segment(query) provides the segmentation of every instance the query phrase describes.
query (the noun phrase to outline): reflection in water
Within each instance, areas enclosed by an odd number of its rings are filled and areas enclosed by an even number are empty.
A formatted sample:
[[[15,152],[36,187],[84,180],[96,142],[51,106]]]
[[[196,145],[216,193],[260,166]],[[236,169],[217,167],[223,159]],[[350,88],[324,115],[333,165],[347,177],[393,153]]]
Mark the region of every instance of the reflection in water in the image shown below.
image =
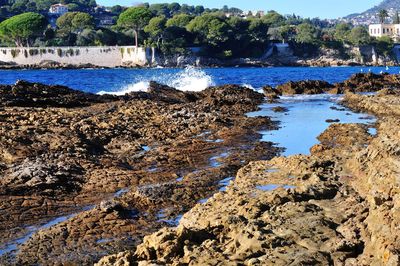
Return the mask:
[[[331,125],[325,121],[328,119],[338,119],[342,123],[366,123],[365,119],[358,114],[351,111],[350,109],[344,108],[336,103],[340,96],[326,95],[298,95],[300,96],[282,97],[280,103],[276,104],[263,104],[260,111],[250,113],[247,115],[251,117],[264,116],[269,116],[280,122],[280,128],[277,130],[261,132],[263,141],[270,141],[286,149],[281,155],[288,156],[298,154],[308,155],[311,147],[318,143],[317,137]],[[278,106],[281,106],[288,109],[288,113],[276,113],[271,109]],[[368,122],[375,122],[375,118],[371,118]]]

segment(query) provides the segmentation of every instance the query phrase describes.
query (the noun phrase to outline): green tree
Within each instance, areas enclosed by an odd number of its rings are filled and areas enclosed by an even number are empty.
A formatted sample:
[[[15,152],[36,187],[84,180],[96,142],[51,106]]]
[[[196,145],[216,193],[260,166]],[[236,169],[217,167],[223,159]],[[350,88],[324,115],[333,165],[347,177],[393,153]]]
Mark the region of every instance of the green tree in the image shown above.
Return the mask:
[[[72,21],[74,18],[76,13],[74,12],[68,12],[61,16],[56,20],[56,24],[58,29],[58,33],[62,35],[63,36],[65,36],[69,34],[73,31],[72,22]]]
[[[400,24],[400,16],[398,11],[397,11],[393,18],[393,23],[396,24]]]
[[[354,45],[358,46],[365,45],[369,43],[370,43],[370,37],[368,31],[365,27],[356,27],[352,29],[349,35],[349,41]]]
[[[170,13],[169,5],[164,3],[160,4],[154,4],[150,5],[149,9],[153,14],[155,16],[162,16],[169,17]]]
[[[227,23],[220,18],[214,15],[210,14],[202,14],[204,15],[198,16],[191,21],[187,26],[188,31],[196,34],[200,43],[202,43],[217,47],[228,40],[229,36],[229,27]]]
[[[179,3],[174,2],[168,5],[168,10],[169,8],[170,14],[168,15],[172,16],[180,12],[181,6]]]
[[[24,44],[29,45],[31,40],[31,38],[43,35],[43,33],[46,28],[48,23],[44,16],[36,13],[29,12],[12,17],[0,23],[0,37],[5,39],[14,41],[17,46],[20,47],[24,45]]]
[[[166,28],[163,34],[163,42],[161,46],[161,49],[163,53],[175,54],[178,53],[184,53],[185,51],[185,47],[187,47],[192,41],[192,36],[186,29],[181,27],[172,26]]]
[[[392,39],[388,36],[383,36],[381,37],[376,39],[374,43],[378,53],[387,56],[389,56],[392,52],[394,45],[394,43]]]
[[[282,41],[283,43],[291,41],[294,35],[295,35],[295,30],[293,25],[293,27],[289,25],[285,25],[280,27],[274,28],[273,34],[275,38],[273,38]],[[271,34],[272,35],[270,31],[269,34]]]
[[[76,41],[76,45],[81,46],[97,45],[96,41],[97,37],[96,31],[93,30],[93,29],[85,28],[78,36]],[[102,43],[97,43],[100,44]]]
[[[168,20],[166,24],[167,27],[175,26],[185,28],[190,22],[193,18],[192,16],[185,14],[179,14],[169,19]]]
[[[297,26],[297,34],[295,38],[296,42],[300,43],[301,44],[307,44],[316,45],[319,43],[318,34],[318,30],[312,25],[308,23],[303,23]]]
[[[135,41],[135,46],[138,47],[138,32],[144,28],[148,23],[152,17],[152,14],[150,10],[144,7],[132,7],[123,12],[119,17],[117,23],[120,26],[133,29],[134,33]]]
[[[79,11],[80,10],[80,6],[74,3],[70,3],[69,5],[68,3],[68,10],[71,12]]]
[[[166,28],[166,18],[162,16],[163,17],[155,17],[150,20],[148,25],[144,28],[144,31],[149,34],[152,42],[155,42],[158,48],[160,47],[160,41],[163,37],[163,34]]]
[[[379,11],[378,16],[381,24],[384,24],[386,20],[386,19],[389,15],[387,10],[383,9]]]
[[[72,30],[78,32],[76,33],[80,33],[85,29],[92,29],[95,27],[94,18],[90,15],[86,13],[80,12],[76,12],[71,22]]]
[[[272,26],[274,27],[283,25],[285,21],[285,17],[284,17],[275,11],[269,11],[266,15],[262,17],[262,20],[266,23],[270,25],[268,26]]]
[[[265,43],[268,39],[268,35],[269,23],[267,23],[264,19],[256,18],[252,18],[248,20],[250,21],[248,31],[252,42],[260,42]]]
[[[347,42],[348,40],[351,29],[350,25],[346,23],[341,23],[336,26],[334,36],[335,40],[339,41],[343,43]]]
[[[249,28],[250,22],[249,20],[234,16],[228,18],[226,21],[230,27],[232,32],[230,39],[227,44],[228,50],[232,51],[232,55],[234,56],[244,54],[249,46],[252,40],[249,34]]]
[[[205,10],[204,6],[198,5],[200,6],[196,6],[194,9],[194,13],[197,15],[200,15],[204,13],[205,11]]]
[[[111,12],[115,15],[120,15],[124,10],[124,8],[120,5],[116,5],[111,7]]]

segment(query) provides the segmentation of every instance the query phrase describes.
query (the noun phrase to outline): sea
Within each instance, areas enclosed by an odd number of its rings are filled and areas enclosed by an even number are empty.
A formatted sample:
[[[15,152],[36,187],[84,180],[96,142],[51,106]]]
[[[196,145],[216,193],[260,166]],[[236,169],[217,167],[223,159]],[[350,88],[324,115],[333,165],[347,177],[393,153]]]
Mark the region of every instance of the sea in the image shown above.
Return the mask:
[[[111,93],[120,95],[133,91],[145,91],[150,81],[154,81],[168,85],[184,91],[200,91],[210,86],[229,84],[236,84],[259,90],[266,85],[275,86],[289,81],[293,81],[309,79],[316,80],[324,80],[330,82],[339,82],[349,78],[352,74],[372,72],[377,73],[387,72],[392,74],[400,72],[400,67],[331,67],[327,68],[311,67],[283,67],[261,68],[200,68],[188,67],[183,69],[173,68],[129,69],[90,69],[68,70],[0,70],[0,84],[12,84],[19,80],[25,80],[33,82],[38,82],[46,84],[55,84],[64,85],[77,90],[94,93]]]

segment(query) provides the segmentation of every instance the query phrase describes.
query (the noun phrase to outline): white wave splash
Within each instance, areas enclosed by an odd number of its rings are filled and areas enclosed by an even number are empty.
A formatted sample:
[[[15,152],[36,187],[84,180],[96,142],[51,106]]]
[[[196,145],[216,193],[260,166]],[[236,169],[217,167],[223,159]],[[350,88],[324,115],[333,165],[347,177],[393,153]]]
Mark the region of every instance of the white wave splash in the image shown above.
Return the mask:
[[[211,86],[216,86],[211,76],[204,71],[193,67],[187,67],[182,71],[172,75],[164,74],[165,75],[154,76],[146,80],[142,80],[124,87],[121,90],[112,92],[100,91],[102,92],[97,93],[101,95],[107,94],[118,95],[124,95],[131,92],[136,92],[141,91],[146,92],[148,89],[150,81],[155,81],[159,83],[164,84],[182,91],[201,91]]]
[[[342,96],[342,95],[322,94],[315,94],[313,95],[299,95],[285,96],[281,96],[279,97],[281,101],[288,102],[297,102],[316,101],[322,100],[333,101],[339,101]]]
[[[119,91],[113,92],[101,91],[97,94],[102,95],[108,94],[113,95],[122,96],[129,93],[143,91],[143,92],[147,91],[150,82],[148,81],[142,81],[135,83],[124,87],[124,88]]]
[[[203,70],[197,69],[193,67],[187,67],[184,71],[179,73],[166,84],[170,86],[182,91],[201,91],[211,86],[214,86],[215,84],[212,79],[212,77],[206,74]]]
[[[263,89],[261,88],[256,88],[254,87],[250,84],[244,83],[246,84],[242,84],[243,87],[254,90],[255,91],[261,93],[263,93]]]

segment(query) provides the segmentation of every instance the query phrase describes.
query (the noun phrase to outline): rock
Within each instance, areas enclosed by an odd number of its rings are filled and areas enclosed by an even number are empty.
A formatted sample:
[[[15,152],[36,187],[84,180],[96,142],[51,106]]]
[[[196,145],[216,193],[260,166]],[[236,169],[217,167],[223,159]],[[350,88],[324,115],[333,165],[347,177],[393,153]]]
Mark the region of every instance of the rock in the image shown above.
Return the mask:
[[[342,93],[346,91],[357,92],[373,92],[378,91],[385,88],[392,89],[400,89],[400,75],[394,74],[396,75],[391,75],[384,73],[385,74],[363,73],[358,73],[353,75],[347,80],[343,82],[334,84],[335,88],[339,90]]]
[[[131,261],[133,261],[133,255],[132,253],[127,251],[128,252],[122,252],[115,255],[108,256],[103,258],[98,262],[93,265],[95,266],[132,266],[135,264]]]
[[[9,86],[0,86],[0,106],[38,107],[65,107],[69,108],[87,106],[94,103],[100,103],[114,101],[118,99],[116,97],[108,95],[102,96],[73,90],[64,86],[50,86],[38,83],[31,83],[26,81],[18,80],[15,85]]]
[[[123,208],[121,204],[122,203],[117,202],[113,200],[105,200],[107,201],[102,201],[100,204],[100,208],[102,212],[109,213],[115,211],[121,211]]]
[[[183,92],[165,85],[162,85],[153,81],[151,81],[147,93],[149,94],[151,99],[170,103],[182,103],[193,102],[199,99],[200,98],[193,93],[189,92]]]
[[[327,119],[326,122],[329,123],[339,123],[340,121],[340,119]]]
[[[91,265],[106,254],[135,248],[142,240],[144,235],[154,232],[163,226],[171,226],[177,223],[181,214],[193,207],[199,200],[209,197],[220,188],[219,181],[235,174],[240,167],[255,159],[269,159],[276,155],[279,149],[266,142],[259,142],[259,130],[277,128],[270,119],[264,117],[250,118],[244,114],[256,110],[264,99],[263,95],[247,88],[235,85],[215,87],[199,92],[184,92],[152,82],[148,92],[138,92],[120,96],[103,96],[87,94],[64,87],[21,82],[13,86],[0,86],[0,198],[0,247],[31,234],[30,238],[20,245],[18,253],[0,255],[0,265],[22,265],[51,264]],[[143,150],[144,145],[152,148],[147,151]],[[229,146],[229,155],[224,154]],[[224,155],[214,160],[218,154]]]
[[[276,106],[278,107],[274,107],[271,109],[275,112],[278,112],[285,113],[289,111],[288,108],[280,106]]]
[[[265,97],[271,100],[273,99],[277,99],[279,96],[279,92],[272,87],[270,86],[264,86],[263,88],[263,92]]]
[[[58,161],[49,163],[45,157],[40,157],[35,160],[25,159],[20,165],[16,165],[7,170],[1,180],[0,178],[0,194],[26,195],[39,194],[44,194],[51,195],[57,193],[56,191],[62,190],[66,193],[74,192],[80,189],[83,181],[83,176],[84,172],[81,166],[73,162]]]
[[[315,80],[308,80],[304,81],[297,81],[295,82],[291,81],[287,83],[277,86],[276,89],[281,95],[285,95],[306,94],[321,94],[334,87],[333,86],[333,85],[325,81]]]
[[[215,195],[205,203],[197,205],[184,215],[177,228],[164,228],[153,234],[146,237],[134,254],[133,261],[138,264],[149,265],[153,263],[178,265],[183,264],[199,265],[210,264],[223,264],[228,261],[245,265],[286,265],[290,264],[313,265],[345,264],[352,265],[397,265],[399,261],[400,241],[398,226],[400,213],[396,211],[400,204],[397,174],[400,161],[399,155],[400,95],[385,94],[369,96],[346,93],[344,103],[349,107],[372,112],[380,116],[378,135],[372,140],[368,133],[368,126],[361,124],[333,124],[317,138],[322,142],[312,148],[312,155],[308,156],[300,155],[288,157],[278,157],[268,161],[252,162],[239,170],[234,180],[227,186],[226,190]]]

